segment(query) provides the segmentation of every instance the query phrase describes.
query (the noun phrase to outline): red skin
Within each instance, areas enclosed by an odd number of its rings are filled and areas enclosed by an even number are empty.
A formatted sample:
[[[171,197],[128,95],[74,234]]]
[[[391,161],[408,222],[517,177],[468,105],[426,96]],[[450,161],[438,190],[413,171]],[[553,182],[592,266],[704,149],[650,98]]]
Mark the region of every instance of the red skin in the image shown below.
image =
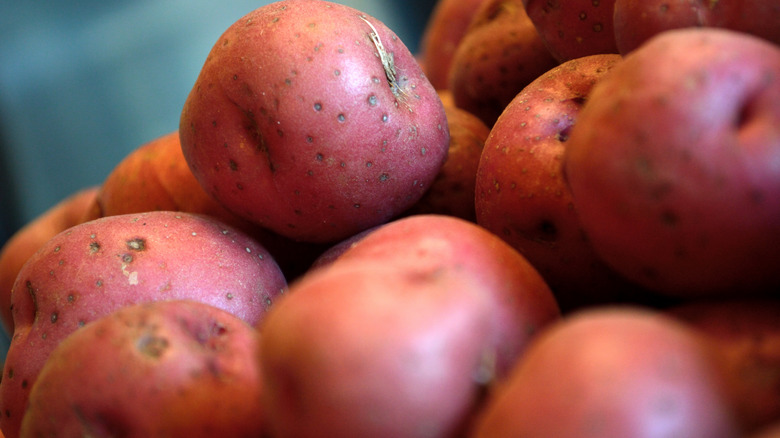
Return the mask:
[[[529,16],[538,31],[540,36],[552,54],[559,62],[563,62],[586,56],[598,54],[611,54],[618,53],[613,26],[613,15],[615,0],[522,0]]]
[[[237,437],[260,436],[265,431],[260,403],[262,388],[257,360],[258,332],[236,316],[217,308],[197,301],[158,301],[120,309],[73,333],[52,352],[31,393],[30,404],[22,426],[22,436],[160,436],[203,437],[226,436]]]
[[[632,285],[605,265],[594,251],[584,232],[563,174],[562,161],[570,131],[577,121],[578,115],[593,86],[622,59],[617,54],[602,54],[575,59],[552,69],[538,78],[517,95],[495,124],[485,145],[477,174],[476,199],[477,223],[499,236],[526,257],[546,279],[565,312],[586,305],[619,301],[636,301],[648,298]]]
[[[495,235],[472,223],[458,218],[441,215],[416,215],[390,222],[363,236],[341,252],[340,256],[330,261],[331,266],[352,260],[373,260],[423,273],[451,270],[470,276],[484,293],[490,296],[494,305],[491,315],[493,325],[493,334],[489,342],[496,347],[495,377],[501,379],[535,334],[548,324],[558,319],[560,315],[558,304],[548,286],[536,270],[524,257]]]
[[[712,28],[668,30],[630,54],[593,88],[591,95],[570,135],[563,164],[582,225],[597,253],[616,271],[654,291],[680,298],[775,293],[780,287],[780,244],[780,203],[776,202],[780,187],[780,103],[780,48],[750,35]]]
[[[734,300],[694,301],[670,308],[668,314],[703,332],[724,355],[727,366],[727,381],[730,385],[737,418],[746,430],[755,431],[768,426],[780,417],[780,376],[777,371],[780,367],[780,301],[772,299],[759,299],[753,300],[738,299]]]
[[[466,32],[468,27],[479,7],[485,0],[439,0],[436,4],[426,25],[421,39],[419,56],[421,64],[432,85],[438,90],[448,89],[448,78],[453,56]]]
[[[514,96],[537,77],[558,64],[546,47],[524,9],[521,0],[488,0],[482,3],[460,44],[453,58],[449,81],[449,89],[452,93],[456,105],[480,118],[487,126],[492,127],[498,117]]]
[[[92,208],[95,204],[99,188],[95,186],[80,190],[64,199],[14,233],[8,241],[4,244],[0,253],[0,316],[2,320],[3,327],[9,334],[13,334],[14,328],[13,318],[11,312],[11,293],[13,285],[19,272],[26,261],[42,246],[51,238],[68,228],[99,217],[98,210]]]
[[[588,436],[607,438],[677,436],[704,438],[736,438],[742,436],[732,417],[728,401],[721,385],[721,369],[715,353],[695,331],[671,318],[640,308],[603,307],[586,310],[562,320],[539,335],[520,359],[506,383],[486,401],[472,436],[476,438],[542,437],[577,438]]]
[[[430,186],[446,158],[449,136],[443,105],[414,57],[393,32],[377,20],[348,7],[319,0],[283,0],[254,10],[228,28],[212,49],[184,105],[179,128],[183,152],[193,172],[207,192],[236,214],[294,240],[323,243],[334,242],[389,220],[415,203]],[[370,35],[375,35],[393,61],[394,82],[380,59],[378,45]]]
[[[626,0],[614,0],[614,21],[616,45],[622,55],[634,50],[653,36],[667,30],[691,27],[715,27],[729,29],[758,36],[776,44],[780,44],[780,4],[772,0],[742,0],[738,1],[710,0],[648,0],[644,1]]]
[[[172,299],[190,299],[207,303],[234,314],[251,325],[259,324],[273,302],[286,287],[285,279],[271,255],[253,239],[212,219],[181,212],[158,211],[145,213],[104,217],[69,228],[48,241],[19,272],[12,296],[12,310],[15,326],[0,383],[0,426],[8,437],[17,437],[29,393],[45,360],[62,339],[87,323],[129,304]]]

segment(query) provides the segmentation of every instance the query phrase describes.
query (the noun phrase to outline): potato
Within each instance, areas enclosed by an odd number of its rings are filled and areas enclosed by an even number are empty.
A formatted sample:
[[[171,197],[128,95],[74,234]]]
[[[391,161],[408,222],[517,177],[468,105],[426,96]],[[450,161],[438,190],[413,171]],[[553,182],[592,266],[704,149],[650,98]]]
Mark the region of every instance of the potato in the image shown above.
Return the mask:
[[[490,296],[471,274],[451,269],[420,271],[382,260],[354,260],[333,262],[329,267],[313,271],[291,286],[290,293],[277,303],[261,326],[260,360],[263,377],[263,406],[271,435],[281,437],[456,437],[469,421],[479,401],[483,386],[490,382],[496,353],[488,340],[492,331],[492,304]]]
[[[464,110],[445,103],[445,112],[447,116],[450,133],[450,140],[447,158],[428,191],[413,205],[400,216],[407,216],[417,214],[441,214],[460,218],[476,223],[476,217],[474,201],[476,173],[485,142],[490,130],[478,117]]]
[[[31,390],[30,403],[22,422],[21,437],[45,436],[74,437],[89,436],[158,437],[259,437],[264,431],[260,401],[262,390],[257,360],[258,334],[256,330],[232,314],[201,302],[191,301],[160,301],[129,306],[95,320],[67,337],[51,354]]]
[[[776,0],[704,1],[674,0],[615,0],[613,16],[615,40],[620,53],[626,54],[634,50],[655,35],[668,30],[695,27],[712,27],[723,28],[754,35],[780,45],[780,5]]]
[[[679,298],[773,293],[780,289],[780,201],[780,171],[780,48],[756,37],[719,28],[667,30],[625,57],[593,89],[570,134],[564,158],[564,169],[582,225],[598,255],[617,272],[652,290]]]
[[[179,127],[182,149],[190,167],[204,189],[234,213],[292,239],[307,242],[332,243],[393,218],[415,203],[427,191],[445,160],[450,136],[441,100],[409,50],[397,36],[381,22],[347,6],[319,0],[282,0],[256,9],[232,24],[213,46],[183,107]]]
[[[725,357],[727,376],[735,411],[738,419],[745,429],[755,431],[768,426],[774,421],[780,419],[780,301],[772,299],[730,299],[687,302],[670,308],[667,313],[701,332],[712,341]]]
[[[448,84],[456,105],[480,118],[490,128],[506,106],[518,92],[540,75],[558,64],[544,44],[532,22],[526,13],[521,0],[485,0],[475,14],[453,57]]]
[[[330,266],[354,260],[372,260],[427,275],[439,272],[453,271],[472,277],[481,292],[489,296],[492,303],[491,318],[493,329],[489,342],[496,350],[493,376],[497,379],[503,378],[518,356],[523,352],[531,338],[543,327],[559,318],[560,313],[556,299],[539,273],[525,258],[498,237],[473,223],[457,218],[441,215],[418,215],[396,220],[377,228],[354,241],[330,262]]]
[[[467,30],[469,25],[483,0],[437,0],[425,25],[421,39],[419,56],[421,65],[432,85],[438,90],[444,90],[448,88],[448,80],[450,68],[456,50]]]
[[[550,0],[523,0],[524,6],[530,18],[549,51],[560,63],[587,56],[601,54],[618,54],[613,23],[613,17],[615,0],[576,0],[572,1]]]
[[[622,60],[619,54],[603,54],[582,57],[568,61],[544,73],[516,95],[493,126],[482,153],[477,171],[475,205],[478,224],[499,236],[529,260],[542,275],[553,291],[563,311],[567,312],[582,306],[616,302],[649,302],[652,298],[642,288],[629,282],[606,265],[594,251],[583,229],[564,175],[562,164],[569,134],[594,85]]]
[[[472,436],[476,438],[532,437],[580,438],[585,437],[614,438],[641,437],[735,438],[741,436],[722,386],[722,371],[716,355],[693,329],[661,313],[633,307],[602,307],[585,309],[570,315],[539,334],[519,361],[505,384],[490,395],[483,408]]]
[[[10,336],[14,330],[14,324],[11,312],[11,292],[17,276],[23,265],[38,249],[57,234],[73,226],[99,217],[99,213],[93,207],[100,187],[94,186],[79,190],[48,209],[32,221],[17,231],[4,243],[0,253],[0,317],[4,328]]]
[[[177,299],[190,299],[208,303],[233,314],[253,326],[261,321],[273,302],[286,287],[286,280],[268,251],[250,237],[211,218],[181,212],[158,211],[136,214],[109,216],[77,225],[58,234],[37,251],[20,271],[12,291],[12,310],[15,326],[0,384],[0,427],[9,438],[17,436],[30,389],[49,354],[63,338],[91,321],[127,305],[144,302]]]

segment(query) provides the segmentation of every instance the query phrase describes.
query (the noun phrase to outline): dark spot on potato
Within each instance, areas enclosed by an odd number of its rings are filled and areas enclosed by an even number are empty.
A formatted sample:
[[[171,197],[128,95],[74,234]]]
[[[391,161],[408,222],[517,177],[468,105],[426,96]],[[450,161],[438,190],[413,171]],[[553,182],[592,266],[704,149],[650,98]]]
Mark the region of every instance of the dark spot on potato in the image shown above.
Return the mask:
[[[344,114],[343,113],[339,113],[337,117],[337,120],[342,123],[344,122],[346,118]]]
[[[238,165],[235,160],[230,159],[229,162],[229,167],[231,171],[237,171],[238,169]]]
[[[596,23],[592,26],[592,30],[597,33],[601,32],[603,29],[603,24],[601,23]]]
[[[315,160],[319,162],[323,161],[323,155],[321,153],[317,153],[315,156]]]
[[[131,263],[133,260],[133,256],[130,254],[123,254],[121,258],[123,263]]]
[[[51,323],[56,323],[58,319],[58,312],[54,312],[50,315],[50,319]]]
[[[14,369],[11,367],[9,367],[8,373],[7,375],[9,379],[13,379],[14,375]]]
[[[585,11],[581,11],[578,16],[580,20],[586,20],[587,18],[587,14]]]
[[[234,297],[232,293],[228,292],[226,295],[226,297],[228,300],[232,300]]]
[[[315,102],[314,105],[314,110],[317,111],[321,111],[322,109],[322,104],[319,102]]]
[[[671,210],[664,210],[661,214],[661,220],[663,224],[672,227],[676,225],[679,221],[679,216],[675,211]]]
[[[367,100],[370,106],[376,106],[377,104],[377,98],[374,94],[370,94]]]
[[[139,338],[136,344],[136,347],[141,354],[154,358],[158,358],[162,356],[169,346],[169,341],[165,338],[149,334],[145,334]]]
[[[340,70],[336,69],[333,72],[334,76],[340,76],[341,73]]]
[[[21,385],[22,389],[26,389],[28,387],[29,383],[27,379],[23,379],[21,383]]]
[[[135,238],[126,242],[127,248],[134,251],[144,251],[146,243],[144,239],[142,238]]]
[[[99,251],[101,246],[100,245],[98,242],[90,242],[89,247],[89,252],[90,254],[94,254],[98,252]]]

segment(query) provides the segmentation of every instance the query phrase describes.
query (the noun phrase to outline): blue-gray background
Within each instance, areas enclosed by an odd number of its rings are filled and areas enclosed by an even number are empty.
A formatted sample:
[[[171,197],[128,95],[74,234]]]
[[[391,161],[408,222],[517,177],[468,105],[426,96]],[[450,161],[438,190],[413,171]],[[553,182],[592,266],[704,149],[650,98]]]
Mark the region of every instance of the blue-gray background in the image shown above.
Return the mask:
[[[156,137],[177,129],[180,110],[211,47],[225,29],[246,13],[271,2],[262,0],[82,0],[78,1],[50,0],[0,0],[0,245],[19,228],[65,197],[84,187],[100,184],[117,163],[136,147]],[[434,0],[342,0],[338,2],[358,9],[379,19],[395,31],[413,52],[417,51],[421,34],[433,6]],[[0,340],[6,346],[7,338]]]

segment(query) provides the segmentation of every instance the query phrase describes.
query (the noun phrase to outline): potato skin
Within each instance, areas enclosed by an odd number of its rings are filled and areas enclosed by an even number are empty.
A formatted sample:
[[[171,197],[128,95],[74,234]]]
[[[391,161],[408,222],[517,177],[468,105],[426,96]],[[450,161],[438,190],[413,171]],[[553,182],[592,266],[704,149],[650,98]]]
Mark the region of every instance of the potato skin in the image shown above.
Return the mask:
[[[183,107],[179,129],[183,151],[193,173],[209,193],[236,214],[294,240],[329,244],[391,219],[416,202],[429,187],[446,158],[449,132],[441,101],[415,59],[396,34],[379,21],[346,6],[318,0],[283,0],[256,9],[232,24],[213,46]],[[374,34],[393,61],[394,73],[389,75],[380,59]]]
[[[205,302],[232,313],[253,326],[261,321],[273,302],[286,289],[286,281],[272,257],[260,244],[244,234],[210,218],[181,212],[158,211],[105,217],[71,227],[55,236],[35,253],[21,270],[14,286],[12,300],[15,327],[0,383],[0,426],[9,437],[16,437],[29,391],[46,359],[61,340],[89,322],[129,304],[172,299],[190,299]]]
[[[735,438],[741,436],[721,384],[722,372],[716,355],[695,331],[669,317],[647,309],[628,307],[602,307],[583,310],[570,315],[540,334],[519,361],[503,387],[499,387],[485,403],[472,436],[476,438],[535,437],[579,438],[588,437],[608,438],[685,436],[691,438]]]
[[[30,402],[21,427],[21,436],[41,436],[78,437],[82,436],[169,437],[259,437],[264,430],[260,401],[261,385],[256,353],[258,332],[233,314],[201,302],[191,301],[159,301],[129,306],[98,319],[73,333],[53,351],[31,391]]]
[[[755,37],[722,29],[704,28],[673,30],[659,35],[626,57],[594,88],[571,133],[564,158],[565,172],[581,222],[597,253],[616,271],[652,290],[677,297],[770,293],[780,288],[780,244],[780,203],[776,202],[780,188],[780,81],[780,48]]]
[[[14,325],[11,309],[11,292],[17,276],[25,262],[42,246],[57,234],[71,227],[100,217],[97,209],[93,209],[100,187],[92,186],[77,191],[51,207],[32,221],[15,232],[3,246],[0,252],[0,318],[5,329],[10,336],[14,330]]]

